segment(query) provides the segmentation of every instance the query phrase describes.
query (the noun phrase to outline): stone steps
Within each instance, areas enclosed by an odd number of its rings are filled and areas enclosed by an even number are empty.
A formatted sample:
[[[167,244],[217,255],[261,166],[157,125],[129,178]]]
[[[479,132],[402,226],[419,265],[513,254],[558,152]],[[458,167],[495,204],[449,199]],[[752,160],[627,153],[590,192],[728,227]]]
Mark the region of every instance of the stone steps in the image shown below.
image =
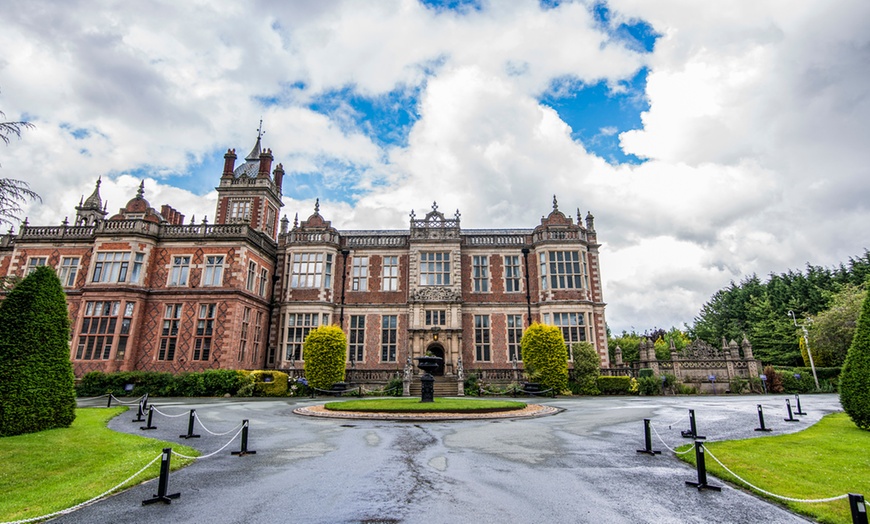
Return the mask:
[[[458,396],[458,387],[457,382],[454,378],[442,377],[435,377],[434,388],[434,395],[437,397],[453,397]],[[421,397],[421,383],[419,377],[414,377],[410,385],[410,396],[415,397]]]

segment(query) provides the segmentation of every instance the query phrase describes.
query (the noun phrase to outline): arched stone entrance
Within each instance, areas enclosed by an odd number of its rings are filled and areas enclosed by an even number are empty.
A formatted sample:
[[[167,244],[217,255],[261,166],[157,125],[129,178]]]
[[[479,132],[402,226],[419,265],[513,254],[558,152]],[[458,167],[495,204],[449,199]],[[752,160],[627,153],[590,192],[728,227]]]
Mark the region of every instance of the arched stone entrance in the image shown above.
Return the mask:
[[[440,362],[439,367],[430,373],[434,376],[443,376],[445,368],[444,354],[444,350],[443,346],[437,343],[434,343],[427,347],[427,352],[436,357],[440,357],[442,359]]]

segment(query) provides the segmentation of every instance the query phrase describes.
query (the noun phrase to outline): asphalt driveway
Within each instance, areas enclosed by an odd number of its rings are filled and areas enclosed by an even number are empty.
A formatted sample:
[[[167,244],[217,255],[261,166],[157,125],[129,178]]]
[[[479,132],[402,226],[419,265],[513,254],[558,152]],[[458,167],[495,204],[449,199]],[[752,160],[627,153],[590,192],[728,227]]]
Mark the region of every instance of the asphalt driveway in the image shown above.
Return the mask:
[[[797,423],[784,422],[786,396],[772,396],[612,397],[543,399],[537,402],[565,409],[557,415],[531,419],[450,421],[425,423],[307,418],[291,413],[295,407],[325,402],[306,399],[151,399],[161,412],[180,415],[193,407],[207,428],[216,434],[231,429],[243,419],[250,419],[249,449],[258,453],[241,457],[229,453],[241,447],[238,439],[222,452],[171,474],[168,492],[182,495],[171,504],[141,505],[157,491],[156,479],[57,519],[64,523],[273,523],[290,522],[321,523],[539,523],[616,523],[807,522],[802,517],[713,479],[724,490],[699,492],[684,483],[697,477],[694,469],[675,458],[653,434],[653,447],[664,451],[656,457],[635,453],[643,444],[643,418],[651,418],[662,439],[671,447],[692,442],[679,434],[689,427],[688,409],[695,409],[698,431],[710,441],[759,437],[756,404],[764,405],[766,424],[774,435],[801,430],[840,407],[837,395],[807,395],[800,398],[806,415]],[[234,433],[216,437],[196,427],[202,438],[185,441],[178,436],[187,432],[187,417],[154,416],[155,431],[142,431],[127,413],[110,422],[111,429],[188,444],[207,454],[222,447]]]

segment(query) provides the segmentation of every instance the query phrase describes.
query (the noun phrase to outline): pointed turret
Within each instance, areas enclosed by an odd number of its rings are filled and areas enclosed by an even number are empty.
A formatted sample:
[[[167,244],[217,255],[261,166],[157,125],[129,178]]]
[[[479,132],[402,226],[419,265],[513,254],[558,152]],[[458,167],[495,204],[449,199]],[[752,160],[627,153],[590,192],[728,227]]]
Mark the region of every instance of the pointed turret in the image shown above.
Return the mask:
[[[108,213],[105,211],[105,207],[100,195],[99,190],[101,183],[101,177],[99,177],[96,183],[94,191],[87,199],[80,200],[80,204],[75,208],[77,213],[75,223],[77,225],[92,225],[104,219]]]

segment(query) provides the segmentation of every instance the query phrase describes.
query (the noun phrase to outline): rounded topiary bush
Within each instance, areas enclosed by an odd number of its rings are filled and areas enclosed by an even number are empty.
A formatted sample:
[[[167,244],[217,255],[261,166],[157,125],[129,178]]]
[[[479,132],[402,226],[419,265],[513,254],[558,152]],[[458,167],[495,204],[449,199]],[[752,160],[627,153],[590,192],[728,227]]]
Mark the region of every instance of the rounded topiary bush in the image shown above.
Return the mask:
[[[343,381],[345,376],[345,353],[347,346],[346,336],[339,326],[323,326],[311,331],[305,339],[303,344],[304,372],[310,386],[320,389],[329,389],[333,384]]]
[[[70,324],[66,300],[60,281],[52,268],[44,266],[38,268],[18,284],[0,305],[0,436],[8,436],[70,426],[75,418],[76,402],[69,344]]]
[[[568,352],[561,330],[557,327],[537,323],[533,323],[524,333],[521,340],[521,346],[525,370],[533,381],[543,384],[547,389],[553,389],[557,394],[566,390],[568,386]]]
[[[868,294],[863,303],[854,334],[840,377],[840,401],[844,410],[858,427],[870,431],[870,294]]]

